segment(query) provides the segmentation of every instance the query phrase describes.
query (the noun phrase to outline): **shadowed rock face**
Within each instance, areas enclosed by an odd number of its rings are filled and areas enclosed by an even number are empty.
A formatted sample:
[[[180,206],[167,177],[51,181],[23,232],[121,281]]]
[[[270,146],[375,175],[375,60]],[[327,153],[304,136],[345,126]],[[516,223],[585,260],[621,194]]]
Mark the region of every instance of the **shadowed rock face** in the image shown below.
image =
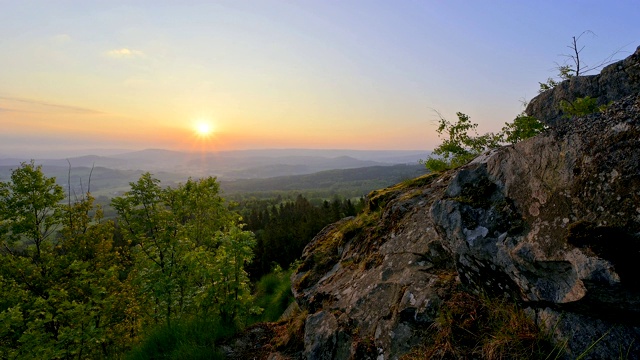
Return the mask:
[[[299,271],[292,278],[294,294],[301,306],[309,310],[305,331],[305,353],[308,359],[394,358],[421,343],[422,335],[433,321],[442,299],[447,297],[454,283],[455,273],[453,259],[443,247],[433,225],[429,209],[434,200],[441,197],[446,185],[447,177],[427,176],[416,181],[414,185],[383,190],[372,194],[367,215],[343,220],[324,229],[304,251],[302,264]]]
[[[574,358],[604,334],[589,356],[594,359],[620,357],[620,349],[640,355],[640,281],[636,266],[640,257],[640,96],[636,93],[613,102],[603,113],[556,123],[552,129],[534,138],[484,154],[462,168],[436,176],[429,176],[370,194],[368,213],[332,225],[323,230],[305,250],[299,271],[292,276],[294,294],[299,304],[309,312],[305,328],[305,354],[308,359],[395,359],[425,340],[426,330],[435,320],[442,302],[460,282],[471,290],[498,296],[507,295],[521,303],[540,324],[555,332],[558,341],[567,341],[566,357]]]
[[[516,296],[530,302],[570,303],[580,300],[587,295],[586,281],[592,286],[606,286],[611,291],[620,287],[627,289],[638,288],[633,269],[640,252],[640,97],[628,97],[611,106],[605,114],[597,114],[560,125],[554,130],[537,138],[497,150],[462,169],[453,178],[443,198],[435,202],[432,211],[440,232],[459,263],[467,268],[462,278],[474,284],[491,289],[506,287]],[[494,273],[499,268],[511,281],[503,280],[503,284],[488,284],[487,270]],[[640,318],[640,312],[627,315]],[[483,194],[475,198],[464,194]]]
[[[470,287],[492,294],[507,294],[536,311],[538,320],[556,330],[558,339],[570,339],[567,351],[574,356],[611,328],[616,327],[593,353],[593,359],[619,355],[605,352],[616,344],[640,351],[630,340],[637,342],[640,323],[640,283],[637,266],[640,255],[640,95],[627,97],[613,104],[604,112],[561,124],[541,136],[486,154],[460,170],[453,177],[443,197],[435,202],[431,209],[433,218],[446,246],[454,256],[461,281]],[[560,312],[566,312],[572,316],[559,316]],[[562,332],[559,328],[576,333]],[[484,194],[475,197],[468,194]]]
[[[527,114],[536,118],[547,125],[552,127],[571,120],[563,118],[563,113],[559,105],[562,100],[572,102],[577,98],[589,96],[597,99],[597,105],[603,105],[640,92],[640,47],[638,47],[634,54],[623,60],[607,66],[597,75],[575,77],[560,83],[554,88],[540,94],[530,102],[526,109]]]

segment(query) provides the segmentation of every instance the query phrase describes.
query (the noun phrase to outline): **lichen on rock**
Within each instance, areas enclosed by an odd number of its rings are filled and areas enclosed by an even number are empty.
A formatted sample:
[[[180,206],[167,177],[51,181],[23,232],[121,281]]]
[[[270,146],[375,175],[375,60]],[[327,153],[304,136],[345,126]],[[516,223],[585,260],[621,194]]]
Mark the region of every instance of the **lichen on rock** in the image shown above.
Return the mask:
[[[588,347],[592,347],[587,358],[619,358],[621,348],[630,354],[640,354],[640,283],[636,277],[636,259],[640,258],[640,90],[640,49],[628,59],[605,68],[600,76],[574,80],[542,94],[529,106],[552,127],[548,131],[525,141],[488,152],[464,167],[437,175],[431,175],[370,194],[367,211],[357,217],[343,220],[324,229],[304,250],[301,267],[292,276],[292,286],[298,304],[308,311],[304,340],[305,356],[309,359],[397,359],[426,340],[443,304],[460,284],[469,291],[501,298],[507,297],[524,308],[539,325],[553,333],[566,358],[574,358]],[[590,84],[585,94],[611,103],[605,111],[569,120],[559,120],[556,108],[559,94],[583,82]]]

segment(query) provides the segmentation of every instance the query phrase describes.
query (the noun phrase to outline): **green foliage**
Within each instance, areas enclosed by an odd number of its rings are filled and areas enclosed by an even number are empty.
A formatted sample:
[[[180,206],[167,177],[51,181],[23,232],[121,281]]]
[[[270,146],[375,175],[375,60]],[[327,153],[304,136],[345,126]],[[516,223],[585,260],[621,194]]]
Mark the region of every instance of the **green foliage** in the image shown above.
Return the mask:
[[[113,199],[113,207],[117,210],[123,231],[123,235],[134,247],[133,251],[134,265],[129,277],[138,290],[138,296],[146,313],[143,320],[155,324],[163,322],[170,327],[172,319],[190,318],[206,314],[220,316],[225,322],[244,321],[251,301],[248,277],[243,267],[252,260],[253,234],[242,230],[235,223],[237,218],[224,205],[224,201],[218,194],[218,186],[214,178],[191,180],[174,188],[161,188],[158,180],[146,173],[135,183],[131,183],[131,190],[123,196]]]
[[[3,216],[3,220],[0,224],[0,235],[6,238],[8,245],[12,246],[17,244],[26,247],[29,252],[35,247],[35,256],[39,257],[46,240],[50,238],[60,224],[62,213],[62,205],[58,203],[64,198],[64,193],[61,187],[55,183],[55,178],[45,177],[40,166],[35,166],[33,160],[29,163],[22,163],[20,167],[12,172],[10,183],[0,183],[0,211]]]
[[[421,163],[424,164],[427,169],[433,172],[442,172],[452,168],[452,164],[444,160],[439,158],[429,157],[429,158],[423,161],[421,159]]]
[[[62,189],[55,183],[55,179],[45,177],[39,166],[23,163],[20,168],[13,171],[10,183],[0,183],[2,191],[0,218],[3,230],[0,254],[0,320],[0,358],[38,358],[57,359],[109,357],[127,347],[132,341],[132,318],[127,314],[133,306],[127,286],[120,280],[121,258],[112,241],[113,229],[112,222],[102,222],[101,212],[97,210],[91,213],[93,199],[90,194],[74,203],[63,205],[59,202],[64,197]]]
[[[125,359],[130,360],[163,359],[224,359],[224,355],[216,346],[216,342],[231,336],[238,330],[233,325],[221,323],[218,319],[197,319],[186,321],[178,321],[170,326],[164,325],[155,328],[145,336],[144,341],[127,354]]]
[[[258,316],[253,316],[250,322],[273,322],[278,320],[294,299],[291,290],[291,286],[290,277],[293,270],[284,271],[277,264],[271,273],[263,276],[255,285],[255,295],[256,301],[255,305],[263,309],[262,313]]]
[[[505,123],[500,133],[488,133],[477,136],[476,129],[478,125],[470,121],[469,116],[458,112],[458,121],[454,124],[441,117],[437,131],[440,138],[444,137],[443,141],[433,152],[436,156],[431,156],[425,160],[420,161],[427,169],[433,172],[439,172],[465,165],[483,152],[500,146],[505,143],[513,144],[536,135],[547,128],[535,118],[522,113],[517,116],[512,123]]]
[[[546,82],[539,82],[539,88],[538,93],[542,93],[549,90],[553,88],[559,84],[557,81],[550,77],[549,77]]]
[[[426,161],[422,161],[428,170],[436,172],[458,167],[467,163],[484,151],[498,146],[500,142],[500,137],[492,133],[481,135],[477,135],[476,129],[478,125],[471,122],[469,116],[460,112],[457,113],[458,121],[453,124],[441,116],[437,132],[440,138],[444,138],[443,142],[432,152],[439,157],[429,157]]]
[[[579,117],[584,116],[595,113],[604,111],[606,109],[606,105],[598,106],[597,103],[597,99],[587,96],[585,97],[577,98],[572,102],[564,100],[560,101],[560,107],[566,118]]]
[[[143,174],[127,194],[112,201],[120,216],[117,223],[104,220],[101,208],[94,205],[94,199],[89,193],[74,201],[62,202],[65,194],[53,178],[44,177],[41,168],[31,162],[13,171],[10,182],[0,182],[0,358],[13,359],[95,359],[119,357],[143,336],[159,332],[146,343],[157,349],[158,343],[176,345],[169,352],[175,358],[212,358],[215,354],[209,329],[236,329],[234,324],[246,321],[252,305],[248,276],[243,267],[252,259],[253,235],[237,224],[239,217],[228,209],[218,192],[216,179],[191,180],[174,188],[164,188],[149,174]]]
[[[505,127],[503,127],[500,136],[502,141],[513,144],[534,136],[546,129],[545,125],[532,116],[521,113],[516,117],[512,123],[505,123]]]
[[[363,205],[363,200],[354,203],[349,199],[342,199],[335,198],[331,201],[326,200],[314,205],[305,197],[298,195],[294,201],[280,201],[276,199],[269,201],[245,201],[240,204],[241,212],[246,223],[246,229],[254,232],[256,237],[255,256],[253,263],[248,266],[251,278],[256,281],[269,272],[275,263],[282,268],[286,268],[293,262],[300,257],[304,248],[322,228],[329,224],[348,216],[355,216]]]

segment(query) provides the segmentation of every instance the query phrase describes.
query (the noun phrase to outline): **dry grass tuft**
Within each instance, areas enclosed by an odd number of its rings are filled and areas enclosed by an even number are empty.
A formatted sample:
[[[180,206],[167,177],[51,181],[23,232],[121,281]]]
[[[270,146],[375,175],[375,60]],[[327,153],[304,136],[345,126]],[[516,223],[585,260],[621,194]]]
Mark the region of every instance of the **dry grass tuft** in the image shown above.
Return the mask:
[[[515,303],[502,299],[491,299],[485,296],[477,296],[461,291],[457,291],[442,306],[437,320],[431,327],[431,337],[427,343],[404,356],[402,360],[443,359],[465,359],[470,358],[493,359],[553,359],[558,349],[553,346],[548,335],[541,331]]]

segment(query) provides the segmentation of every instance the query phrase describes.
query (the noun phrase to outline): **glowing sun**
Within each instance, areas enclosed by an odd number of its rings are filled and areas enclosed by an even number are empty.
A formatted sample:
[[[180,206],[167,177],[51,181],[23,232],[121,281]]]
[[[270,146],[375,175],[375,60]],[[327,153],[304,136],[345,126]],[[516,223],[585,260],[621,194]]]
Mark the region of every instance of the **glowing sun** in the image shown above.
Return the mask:
[[[200,137],[204,138],[209,137],[213,134],[214,130],[213,126],[210,122],[206,121],[199,121],[194,124],[194,130],[196,134]]]

